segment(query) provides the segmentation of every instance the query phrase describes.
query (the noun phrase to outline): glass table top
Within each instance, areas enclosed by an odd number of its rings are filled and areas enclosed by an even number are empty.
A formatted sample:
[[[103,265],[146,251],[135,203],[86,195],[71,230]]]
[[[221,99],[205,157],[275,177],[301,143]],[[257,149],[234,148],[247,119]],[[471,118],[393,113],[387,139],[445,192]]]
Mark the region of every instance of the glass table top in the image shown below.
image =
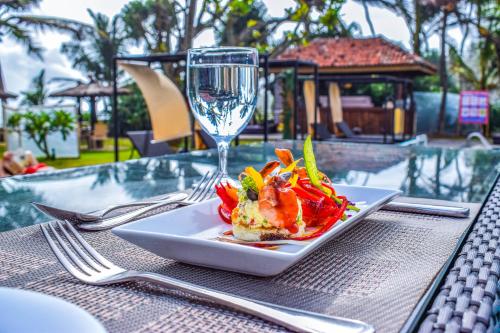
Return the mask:
[[[66,209],[87,212],[105,208],[110,205],[128,202],[189,188],[205,172],[215,170],[218,162],[217,151],[207,150],[124,162],[56,171],[31,175],[0,179],[0,232],[50,220],[29,204],[36,201]],[[368,144],[324,143],[317,142],[315,146],[318,167],[336,183],[399,189],[407,196],[448,200],[459,202],[482,202],[486,197],[497,175],[500,164],[500,151],[475,149],[450,149],[427,147],[400,147]],[[268,161],[275,160],[274,147],[291,148],[295,156],[302,156],[302,141],[284,141],[275,143],[244,145],[231,148],[228,158],[230,176],[235,177],[249,164],[260,168]]]

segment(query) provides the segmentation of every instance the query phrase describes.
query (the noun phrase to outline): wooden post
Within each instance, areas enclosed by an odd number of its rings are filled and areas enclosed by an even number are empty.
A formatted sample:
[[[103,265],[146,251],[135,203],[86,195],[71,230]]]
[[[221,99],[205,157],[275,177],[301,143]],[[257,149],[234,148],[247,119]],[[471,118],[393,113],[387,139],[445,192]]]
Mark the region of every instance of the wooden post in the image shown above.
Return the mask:
[[[117,86],[117,63],[116,58],[113,58],[113,72],[112,70],[113,78],[113,112],[112,112],[114,132],[114,150],[115,162],[119,162],[119,125],[118,112],[117,93],[118,95]]]

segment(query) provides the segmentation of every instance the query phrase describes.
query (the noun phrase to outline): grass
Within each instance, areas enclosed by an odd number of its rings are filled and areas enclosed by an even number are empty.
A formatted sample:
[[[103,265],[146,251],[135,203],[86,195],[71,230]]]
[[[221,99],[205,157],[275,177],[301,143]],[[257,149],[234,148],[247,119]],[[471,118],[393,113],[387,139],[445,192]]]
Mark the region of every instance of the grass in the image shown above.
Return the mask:
[[[44,158],[39,158],[40,161],[45,163],[58,169],[77,167],[114,162],[113,139],[107,139],[104,144],[104,148],[101,150],[88,150],[86,144],[82,144],[80,148],[80,158],[61,158],[54,160],[48,160]],[[119,138],[120,160],[123,161],[133,158],[138,158],[140,157],[135,150],[131,158],[130,156],[131,149],[132,147],[129,138]],[[5,143],[0,143],[0,155],[7,149]]]
[[[103,150],[88,150],[86,144],[81,144],[80,149],[80,158],[59,158],[55,160],[48,160],[44,158],[39,158],[39,161],[56,168],[61,169],[85,166],[108,163],[114,162],[114,152],[113,139],[110,138],[105,141]],[[130,140],[127,138],[120,138],[119,141],[120,157],[120,161],[127,161],[125,160],[140,158],[139,154],[134,150],[132,157],[130,154],[132,147]],[[0,157],[6,149],[6,144],[0,141]],[[246,144],[255,142],[260,140],[240,140],[240,144]]]
[[[40,157],[40,161],[59,169],[101,164],[114,162],[114,152],[113,139],[106,139],[103,149],[97,150],[88,150],[86,144],[81,145],[80,150],[80,158],[61,158],[54,160],[47,160]],[[140,157],[135,150],[131,158],[130,155],[132,147],[130,140],[127,138],[119,138],[120,161],[121,161]]]

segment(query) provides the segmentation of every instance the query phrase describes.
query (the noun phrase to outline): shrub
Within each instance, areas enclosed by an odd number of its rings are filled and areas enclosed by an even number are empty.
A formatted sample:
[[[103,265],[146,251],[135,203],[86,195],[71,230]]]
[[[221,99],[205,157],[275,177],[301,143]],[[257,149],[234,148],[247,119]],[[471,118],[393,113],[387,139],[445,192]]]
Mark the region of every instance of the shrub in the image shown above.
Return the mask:
[[[74,118],[70,113],[63,110],[57,110],[52,112],[38,111],[37,112],[29,111],[25,113],[17,113],[10,116],[7,125],[13,130],[19,132],[22,130],[28,134],[29,138],[33,140],[38,148],[43,152],[48,159],[55,159],[54,153],[49,149],[47,139],[50,134],[60,132],[64,141],[66,140],[68,136],[74,128]]]

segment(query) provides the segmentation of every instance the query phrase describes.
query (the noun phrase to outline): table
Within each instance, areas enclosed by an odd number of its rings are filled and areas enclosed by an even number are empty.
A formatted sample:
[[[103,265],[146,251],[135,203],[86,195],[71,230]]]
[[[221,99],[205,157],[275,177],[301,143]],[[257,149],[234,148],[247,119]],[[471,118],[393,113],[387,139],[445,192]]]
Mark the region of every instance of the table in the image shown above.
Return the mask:
[[[457,328],[481,331],[492,329],[495,323],[491,315],[497,295],[495,289],[500,272],[499,217],[500,186],[492,187],[496,180],[496,167],[500,161],[498,153],[479,150],[452,150],[416,147],[408,148],[391,148],[374,145],[316,144],[317,158],[321,169],[338,182],[401,188],[406,195],[428,200],[443,199],[477,208],[482,205],[481,213],[475,223],[417,215],[380,212],[365,220],[364,226],[351,230],[287,272],[272,279],[261,279],[165,261],[116,238],[109,233],[85,233],[85,237],[104,254],[122,266],[156,271],[228,292],[310,310],[360,319],[373,324],[381,331],[394,331],[419,328],[425,332]],[[129,285],[105,288],[84,286],[71,279],[54,260],[36,225],[0,234],[0,284],[40,291],[68,299],[93,313],[112,331],[214,331],[227,330],[282,331],[278,327],[177,293],[144,286]],[[10,207],[24,207],[37,195],[65,207],[89,205],[87,210],[97,209],[111,202],[134,200],[189,187],[198,175],[216,166],[216,152],[206,151],[95,167],[69,170],[47,175],[6,179],[1,181],[5,193],[14,193],[15,199],[5,195],[0,197]],[[237,147],[230,155],[230,173],[234,176],[247,164],[262,165],[273,156],[273,144]],[[301,147],[301,142],[282,142],[277,145],[293,148],[297,155]],[[43,222],[41,218],[31,213],[30,224]]]
[[[31,206],[30,202],[37,201],[71,210],[90,211],[102,209],[109,205],[128,202],[189,188],[199,175],[216,168],[218,157],[215,150],[207,150],[167,156],[159,158],[147,158],[118,163],[62,170],[51,173],[0,179],[0,232],[47,221],[46,217]],[[319,168],[337,183],[400,189],[406,196],[464,202],[483,202],[495,178],[500,161],[500,151],[487,151],[476,149],[449,149],[426,147],[392,147],[372,144],[324,143],[315,143]],[[271,159],[276,159],[274,152],[275,146],[291,148],[296,156],[302,156],[300,141],[281,142],[240,146],[230,149],[228,171],[234,178],[248,165],[261,166]]]

